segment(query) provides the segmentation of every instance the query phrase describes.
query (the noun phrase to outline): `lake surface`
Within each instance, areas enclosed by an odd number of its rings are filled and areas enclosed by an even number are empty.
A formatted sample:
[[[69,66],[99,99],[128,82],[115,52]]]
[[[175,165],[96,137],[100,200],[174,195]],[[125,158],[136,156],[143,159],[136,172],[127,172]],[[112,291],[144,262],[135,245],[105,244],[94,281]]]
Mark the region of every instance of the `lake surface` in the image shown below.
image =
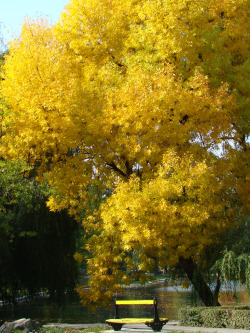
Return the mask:
[[[114,318],[114,309],[109,310],[101,308],[95,314],[89,309],[84,307],[80,304],[79,300],[76,296],[75,299],[66,302],[65,306],[58,306],[54,304],[50,304],[46,298],[30,303],[20,303],[13,306],[8,306],[0,307],[0,317],[1,321],[18,319],[23,318],[30,318],[45,323],[53,322],[82,323],[104,323],[106,318]],[[152,299],[155,295],[157,298],[159,316],[166,317],[170,320],[178,320],[178,312],[181,307],[203,305],[203,304],[192,290],[179,287],[166,287],[163,281],[144,287],[138,287],[126,288],[124,295],[118,295],[118,299]],[[223,291],[220,295],[220,301],[222,305],[250,305],[250,293],[245,291],[229,292]],[[153,316],[153,307],[143,306],[132,306],[120,308],[120,315],[128,317],[149,317]]]

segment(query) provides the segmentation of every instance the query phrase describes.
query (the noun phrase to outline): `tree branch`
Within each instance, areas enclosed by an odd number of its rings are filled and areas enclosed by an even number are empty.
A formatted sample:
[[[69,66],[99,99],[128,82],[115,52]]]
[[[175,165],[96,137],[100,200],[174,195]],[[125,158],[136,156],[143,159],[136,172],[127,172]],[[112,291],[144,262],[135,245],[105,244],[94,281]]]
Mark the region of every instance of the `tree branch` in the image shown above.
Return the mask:
[[[116,166],[114,162],[110,162],[112,163],[105,163],[115,171],[117,172],[125,178],[129,178],[127,177],[129,176]]]

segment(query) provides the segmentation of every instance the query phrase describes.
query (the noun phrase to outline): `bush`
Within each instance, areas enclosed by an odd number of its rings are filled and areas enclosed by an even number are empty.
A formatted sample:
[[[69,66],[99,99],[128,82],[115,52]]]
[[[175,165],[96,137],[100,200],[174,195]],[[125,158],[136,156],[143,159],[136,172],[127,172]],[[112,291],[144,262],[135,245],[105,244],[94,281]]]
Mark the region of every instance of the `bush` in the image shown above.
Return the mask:
[[[236,307],[225,307],[208,307],[210,308],[202,307],[189,307],[180,309],[179,314],[180,324],[184,326],[199,326],[221,328],[233,328],[250,329],[250,307],[246,306]]]
[[[217,308],[213,308],[211,309],[207,309],[201,312],[201,314],[203,322],[203,326],[210,327],[220,328],[224,328],[227,327],[227,322],[228,318],[230,315],[228,311],[230,311],[231,310]]]
[[[248,312],[247,310],[239,310],[237,309],[232,312],[232,315],[230,319],[230,327],[237,328],[239,328],[250,329],[250,307],[247,308],[249,308]]]
[[[202,326],[203,322],[201,314],[200,308],[184,308],[180,309],[180,324],[186,326]]]

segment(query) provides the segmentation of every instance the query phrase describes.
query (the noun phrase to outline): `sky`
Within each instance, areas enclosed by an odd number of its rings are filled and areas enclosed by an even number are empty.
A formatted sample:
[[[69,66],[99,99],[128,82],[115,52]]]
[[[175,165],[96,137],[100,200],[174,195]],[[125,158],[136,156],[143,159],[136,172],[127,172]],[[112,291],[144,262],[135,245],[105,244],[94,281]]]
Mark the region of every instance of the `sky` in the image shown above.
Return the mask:
[[[56,23],[59,18],[61,13],[66,5],[68,4],[69,0],[0,0],[0,37],[2,37],[5,44],[12,39],[17,37],[20,35],[22,23],[23,25],[26,16],[34,19],[39,16],[43,17],[47,19],[51,22]]]

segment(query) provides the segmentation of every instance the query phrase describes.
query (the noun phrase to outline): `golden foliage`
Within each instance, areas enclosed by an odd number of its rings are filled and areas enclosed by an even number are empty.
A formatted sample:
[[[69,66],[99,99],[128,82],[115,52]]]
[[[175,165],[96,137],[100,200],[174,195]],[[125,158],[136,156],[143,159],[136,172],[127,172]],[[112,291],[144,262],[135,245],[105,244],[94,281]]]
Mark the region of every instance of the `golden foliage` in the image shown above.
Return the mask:
[[[247,76],[249,70],[247,0],[205,0],[201,1],[173,0],[71,0],[55,27],[42,20],[25,22],[20,38],[12,42],[4,67],[4,79],[1,84],[1,94],[6,104],[2,127],[4,134],[0,153],[9,158],[24,158],[38,169],[38,178],[48,180],[55,190],[48,203],[52,210],[68,208],[70,213],[77,215],[88,201],[88,186],[95,183],[101,188],[114,188],[114,193],[93,216],[84,220],[85,228],[98,230],[98,236],[93,236],[88,248],[94,257],[89,260],[89,267],[91,291],[81,289],[80,294],[93,302],[112,296],[121,281],[129,284],[129,276],[124,275],[123,265],[132,271],[134,263],[130,256],[132,249],[138,253],[140,270],[149,271],[155,264],[155,256],[161,263],[175,264],[180,256],[193,256],[198,262],[204,247],[216,240],[216,236],[231,222],[234,212],[227,207],[234,193],[247,210],[248,199],[246,182],[248,178],[248,112],[249,108]]]

